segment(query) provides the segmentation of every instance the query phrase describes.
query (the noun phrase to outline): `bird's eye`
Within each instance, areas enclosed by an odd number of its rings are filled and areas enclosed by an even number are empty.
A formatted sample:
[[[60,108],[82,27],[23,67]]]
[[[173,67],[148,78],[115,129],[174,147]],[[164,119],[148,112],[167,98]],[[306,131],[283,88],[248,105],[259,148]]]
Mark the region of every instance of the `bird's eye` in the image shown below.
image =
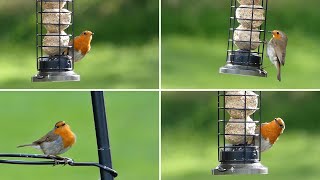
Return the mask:
[[[65,123],[61,125],[61,126],[65,126]]]
[[[88,33],[84,32],[84,36],[85,35]]]
[[[277,32],[278,35],[281,33]]]

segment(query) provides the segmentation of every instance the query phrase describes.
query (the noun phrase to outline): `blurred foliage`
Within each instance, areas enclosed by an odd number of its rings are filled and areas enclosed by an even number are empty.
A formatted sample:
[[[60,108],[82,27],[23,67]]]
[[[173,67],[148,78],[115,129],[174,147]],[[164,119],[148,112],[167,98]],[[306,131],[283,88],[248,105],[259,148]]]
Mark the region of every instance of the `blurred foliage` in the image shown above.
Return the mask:
[[[0,34],[0,50],[1,54],[0,61],[2,68],[0,72],[0,88],[75,88],[100,89],[119,88],[123,89],[132,88],[142,88],[149,89],[158,87],[158,65],[158,30],[159,26],[158,9],[158,0],[94,0],[75,0],[75,17],[74,26],[76,35],[80,34],[83,30],[90,30],[94,32],[91,52],[87,55],[83,61],[75,64],[75,72],[81,75],[81,82],[55,83],[30,83],[31,76],[36,75],[36,50],[35,39],[36,7],[35,0],[16,0],[12,1],[6,0],[0,0],[0,26],[2,31]]]
[[[73,159],[79,162],[81,161],[98,162],[98,158],[94,124],[90,96],[90,92],[0,92],[0,101],[1,124],[2,129],[0,133],[1,141],[1,153],[42,153],[30,147],[20,148],[16,148],[17,145],[31,142],[39,138],[53,128],[54,125],[57,121],[64,120],[69,124],[77,136],[77,142],[69,151],[62,155]],[[159,167],[158,156],[159,152],[158,121],[158,92],[105,92],[105,99],[113,166],[118,171],[119,175],[116,179],[122,180],[133,179],[157,179],[159,175],[158,171]],[[28,180],[47,179],[45,180],[99,179],[99,169],[94,167],[73,167],[67,166],[28,166],[1,164],[1,179],[10,180],[23,179]]]
[[[228,35],[230,8],[230,1],[194,0],[162,0],[162,83],[164,88],[269,88],[319,88],[320,80],[315,74],[319,73],[318,62],[318,50],[313,47],[318,47],[320,37],[318,33],[319,26],[318,0],[311,0],[306,3],[299,0],[268,1],[267,30],[278,29],[282,30],[287,33],[289,39],[287,51],[287,62],[282,72],[283,76],[283,80],[280,84],[276,79],[276,69],[266,56],[263,67],[268,71],[268,78],[247,77],[221,74],[218,73],[219,68],[225,65]],[[267,39],[272,37],[268,34]]]
[[[207,132],[211,127],[217,118],[217,92],[162,92],[162,126],[164,130],[174,128],[184,128],[185,125],[187,129],[193,128],[198,129],[202,129]],[[318,107],[317,105],[320,100],[320,92],[311,92],[307,91],[303,92],[275,92],[269,91],[267,92],[262,92],[262,121],[267,122],[276,117],[282,117],[288,124],[290,128],[286,129],[286,131],[308,129],[308,132],[318,132],[318,127],[320,127],[320,123],[315,117]],[[299,121],[304,119],[308,119],[308,123],[303,123]]]
[[[162,120],[161,124],[162,162],[162,180],[212,179],[211,170],[218,165],[217,154],[217,92],[162,92]],[[292,179],[297,180],[302,178],[307,179],[317,179],[320,175],[317,164],[320,158],[317,154],[320,149],[320,145],[315,143],[317,138],[320,138],[319,130],[320,124],[316,116],[318,109],[318,101],[320,101],[320,92],[262,92],[261,109],[262,107],[262,122],[268,122],[277,117],[283,118],[286,124],[286,128],[283,134],[273,148],[262,155],[262,163],[269,168],[269,176],[237,176],[237,179],[271,179]],[[215,176],[216,179],[234,179],[234,176]]]
[[[159,26],[158,15],[158,1],[156,0],[103,0],[75,0],[74,4],[75,6],[75,34],[80,34],[84,29],[92,30],[98,38],[94,39],[94,42],[99,43],[111,42],[115,44],[142,43],[147,42],[158,37],[158,30]],[[2,31],[0,35],[0,40],[2,41],[13,43],[26,43],[35,41],[35,4],[36,0],[16,0],[12,1],[6,0],[0,0],[0,24]]]

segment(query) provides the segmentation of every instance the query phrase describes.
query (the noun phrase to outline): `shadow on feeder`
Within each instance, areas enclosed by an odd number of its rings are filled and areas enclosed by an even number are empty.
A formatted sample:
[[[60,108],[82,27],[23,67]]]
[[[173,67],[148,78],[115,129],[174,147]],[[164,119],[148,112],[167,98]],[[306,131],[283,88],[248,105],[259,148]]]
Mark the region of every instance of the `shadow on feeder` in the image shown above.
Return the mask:
[[[74,59],[73,54],[69,55],[63,55],[63,52],[67,49],[73,49],[74,44],[69,44],[70,39],[74,37],[74,0],[36,0],[36,43],[37,65],[38,74],[32,77],[32,82],[49,82],[80,81],[80,76],[74,72]],[[47,31],[45,34],[45,30]]]
[[[258,94],[248,91],[232,91],[228,92],[218,92],[218,160],[220,163],[216,168],[212,170],[212,175],[251,174],[268,174],[268,168],[261,164],[261,130],[256,134],[256,125],[261,128],[261,92]],[[255,144],[255,138],[259,138],[260,143]],[[227,112],[230,116],[230,120],[226,120],[226,116]],[[249,118],[252,114],[253,119]]]
[[[231,13],[230,17],[228,41],[228,47],[227,54],[226,65],[219,69],[219,73],[226,74],[230,74],[250,76],[267,77],[267,73],[262,67],[263,63],[264,53],[266,34],[266,22],[267,8],[268,0],[250,0],[244,1],[238,0],[231,0]],[[236,28],[236,20],[241,25]],[[237,49],[233,46],[236,46],[240,49]]]

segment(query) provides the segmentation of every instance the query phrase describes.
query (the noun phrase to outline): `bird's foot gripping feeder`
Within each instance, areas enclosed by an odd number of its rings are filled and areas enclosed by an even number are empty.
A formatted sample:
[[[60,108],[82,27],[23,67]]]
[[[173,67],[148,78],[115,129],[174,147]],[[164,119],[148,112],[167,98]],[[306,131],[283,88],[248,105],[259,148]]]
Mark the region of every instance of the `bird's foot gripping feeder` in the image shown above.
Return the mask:
[[[74,27],[73,23],[74,17],[74,0],[36,0],[36,43],[37,65],[38,73],[32,77],[32,82],[49,82],[80,81],[80,76],[74,72],[74,60],[73,53],[67,53],[73,49],[74,45],[70,39],[74,37]]]
[[[61,165],[80,166],[94,166],[100,168],[100,169],[105,171],[114,177],[117,177],[117,172],[113,169],[109,167],[102,165],[98,163],[90,162],[76,162],[72,159],[70,158],[49,156],[45,155],[31,154],[0,154],[0,157],[15,158],[23,158],[42,159],[48,159],[51,161],[35,161],[15,160],[6,160],[0,159],[0,163],[8,164],[27,165],[54,165],[52,166]]]
[[[250,91],[230,91],[228,92],[218,92],[218,159],[220,163],[212,172],[215,175],[249,174],[268,174],[268,168],[263,166],[261,163],[261,135],[261,131],[257,131],[257,128],[261,127],[261,93],[257,94]],[[227,112],[230,116],[230,120],[226,120],[226,116]],[[259,110],[259,113],[255,112]],[[252,120],[250,116],[252,116]]]
[[[227,56],[226,65],[220,68],[218,72],[225,74],[230,74],[250,76],[267,77],[267,73],[262,67],[263,63],[264,51],[266,35],[266,22],[267,6],[268,0],[231,0],[231,12],[230,19]],[[241,24],[237,28],[236,26],[237,22]],[[236,45],[239,49],[235,48]]]

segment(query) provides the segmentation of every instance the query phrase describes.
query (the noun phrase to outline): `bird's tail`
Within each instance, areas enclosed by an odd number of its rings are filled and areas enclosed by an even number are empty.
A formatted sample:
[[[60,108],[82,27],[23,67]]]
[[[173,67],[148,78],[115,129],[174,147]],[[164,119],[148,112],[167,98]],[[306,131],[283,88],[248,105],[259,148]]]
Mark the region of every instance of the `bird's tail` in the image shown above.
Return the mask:
[[[34,146],[34,144],[23,144],[25,145],[21,145],[17,146],[17,148],[29,146]]]
[[[281,81],[281,66],[280,62],[277,61],[275,65],[277,70],[277,78],[279,81],[280,83]]]

